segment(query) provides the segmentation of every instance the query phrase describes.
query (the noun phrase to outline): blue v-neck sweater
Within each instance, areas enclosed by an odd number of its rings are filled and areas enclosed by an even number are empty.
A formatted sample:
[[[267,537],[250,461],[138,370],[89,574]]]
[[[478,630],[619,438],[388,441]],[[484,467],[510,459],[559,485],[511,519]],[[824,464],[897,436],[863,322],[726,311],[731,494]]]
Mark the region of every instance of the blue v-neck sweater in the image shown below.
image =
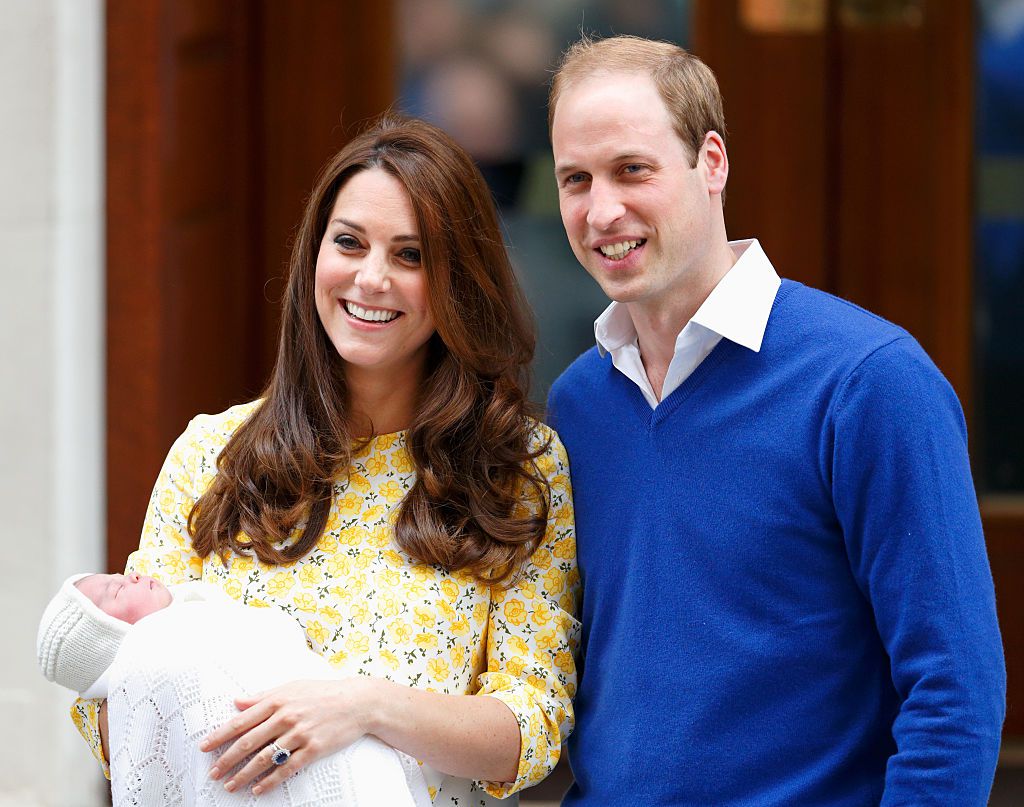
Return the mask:
[[[687,380],[653,411],[636,386],[593,349],[578,359],[552,387],[550,414],[570,456],[584,597],[582,661],[570,758],[577,782],[564,803],[586,807],[636,805],[984,805],[991,785],[1004,713],[1005,675],[991,579],[968,461],[964,420],[953,390],[914,340],[904,330],[832,296],[785,280],[775,300],[760,353],[723,340]]]

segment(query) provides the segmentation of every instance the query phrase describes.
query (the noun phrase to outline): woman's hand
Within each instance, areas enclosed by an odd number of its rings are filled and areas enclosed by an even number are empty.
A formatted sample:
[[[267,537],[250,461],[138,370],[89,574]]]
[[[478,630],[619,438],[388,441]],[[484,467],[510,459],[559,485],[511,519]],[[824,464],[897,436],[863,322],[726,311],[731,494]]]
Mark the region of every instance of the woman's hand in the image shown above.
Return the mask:
[[[200,745],[201,750],[210,751],[227,742],[235,741],[216,761],[210,772],[211,779],[218,779],[249,755],[255,753],[252,759],[224,785],[230,793],[238,790],[269,769],[271,773],[253,787],[254,794],[264,793],[300,769],[329,754],[348,746],[367,733],[375,695],[383,681],[365,677],[357,677],[340,681],[326,680],[299,681],[234,701],[241,713],[207,736]],[[292,753],[286,763],[276,767],[271,760],[274,742]]]

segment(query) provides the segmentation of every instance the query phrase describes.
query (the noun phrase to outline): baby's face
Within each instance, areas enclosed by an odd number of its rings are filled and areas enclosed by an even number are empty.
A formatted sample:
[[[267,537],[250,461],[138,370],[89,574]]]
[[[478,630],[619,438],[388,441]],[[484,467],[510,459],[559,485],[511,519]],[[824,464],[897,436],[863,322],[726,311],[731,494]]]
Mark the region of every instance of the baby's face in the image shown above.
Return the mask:
[[[134,624],[143,617],[168,606],[172,600],[171,594],[163,584],[151,577],[131,573],[127,575],[117,574],[94,574],[82,579],[75,584],[91,601],[107,614],[130,624]]]

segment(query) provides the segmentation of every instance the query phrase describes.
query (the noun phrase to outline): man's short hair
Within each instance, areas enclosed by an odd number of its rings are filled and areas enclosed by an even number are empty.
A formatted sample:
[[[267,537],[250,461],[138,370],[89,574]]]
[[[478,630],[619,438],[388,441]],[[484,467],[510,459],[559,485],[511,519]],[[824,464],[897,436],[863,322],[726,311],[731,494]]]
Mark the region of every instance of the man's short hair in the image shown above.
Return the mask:
[[[548,123],[550,135],[557,103],[563,89],[592,74],[630,72],[646,74],[651,77],[672,118],[675,131],[690,152],[694,165],[707,132],[715,130],[724,140],[726,135],[724,115],[719,87],[713,72],[701,60],[676,44],[626,35],[597,39],[585,35],[565,51],[552,79],[548,101]]]

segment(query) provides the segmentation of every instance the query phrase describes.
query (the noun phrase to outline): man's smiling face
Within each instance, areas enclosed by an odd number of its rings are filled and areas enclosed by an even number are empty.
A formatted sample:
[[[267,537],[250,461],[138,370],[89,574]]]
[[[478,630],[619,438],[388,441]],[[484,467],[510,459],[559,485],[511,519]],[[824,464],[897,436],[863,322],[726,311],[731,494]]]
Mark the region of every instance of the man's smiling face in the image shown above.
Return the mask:
[[[557,102],[551,133],[562,220],[575,256],[613,301],[644,304],[685,288],[694,268],[702,265],[714,242],[711,195],[701,154],[691,155],[674,129],[670,115],[652,79],[644,73],[594,73],[564,88]]]

